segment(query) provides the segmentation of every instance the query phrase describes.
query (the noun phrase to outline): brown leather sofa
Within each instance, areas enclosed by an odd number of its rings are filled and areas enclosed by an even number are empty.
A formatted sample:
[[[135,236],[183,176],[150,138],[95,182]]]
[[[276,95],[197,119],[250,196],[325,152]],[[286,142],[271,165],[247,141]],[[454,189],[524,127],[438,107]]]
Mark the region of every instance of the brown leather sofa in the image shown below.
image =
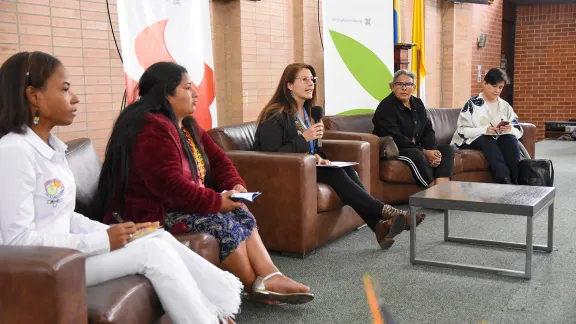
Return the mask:
[[[84,323],[147,324],[158,323],[165,314],[150,282],[145,277],[138,275],[128,276],[87,288],[85,284],[85,256],[78,251],[69,249],[44,247],[0,246],[0,323],[69,324],[79,324]],[[89,139],[78,139],[67,143],[68,147],[67,158],[77,183],[77,212],[84,213],[95,192],[101,165],[98,157]],[[190,234],[176,237],[197,253],[216,265],[219,263],[219,245],[212,236],[201,234]]]
[[[325,184],[317,184],[315,158],[306,154],[259,152],[253,151],[256,122],[250,122],[238,125],[211,129],[207,132],[215,142],[226,151],[246,183],[248,191],[258,191],[263,193],[254,202],[248,206],[256,218],[260,234],[267,249],[290,256],[303,257],[327,242],[355,229],[364,223],[351,207],[343,205],[333,190]],[[323,149],[334,161],[363,161],[355,169],[369,190],[370,164],[370,148],[367,142],[355,141],[324,140]]]
[[[422,190],[416,183],[408,166],[399,160],[389,159],[380,159],[380,139],[376,136],[371,134],[374,127],[372,121],[373,113],[347,116],[329,116],[325,117],[326,130],[324,138],[328,139],[351,140],[359,140],[369,142],[371,147],[370,159],[371,171],[371,191],[372,195],[390,204],[406,203],[410,195]],[[455,161],[452,179],[457,181],[480,182],[493,182],[486,159],[480,151],[474,150],[456,150]],[[459,108],[432,108],[427,110],[436,134],[436,140],[438,144],[449,144],[455,131],[460,110]],[[520,140],[530,155],[534,158],[536,129],[533,124],[521,123],[524,133]],[[386,149],[392,151],[397,150],[394,143],[390,141],[392,146]]]

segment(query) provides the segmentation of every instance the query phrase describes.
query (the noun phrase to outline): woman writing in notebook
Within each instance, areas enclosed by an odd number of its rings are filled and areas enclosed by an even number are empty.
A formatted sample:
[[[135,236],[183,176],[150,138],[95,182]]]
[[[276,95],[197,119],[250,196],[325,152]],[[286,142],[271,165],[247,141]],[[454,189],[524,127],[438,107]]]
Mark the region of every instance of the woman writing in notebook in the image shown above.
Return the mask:
[[[216,237],[220,247],[220,258],[222,267],[240,278],[251,297],[271,304],[284,303],[304,303],[313,300],[310,288],[281,274],[272,261],[260,238],[254,217],[243,204],[231,200],[230,196],[237,192],[246,192],[246,186],[231,161],[192,117],[199,96],[192,87],[191,80],[185,68],[175,63],[159,62],[146,69],[139,81],[139,99],[121,112],[113,128],[106,152],[94,205],[94,218],[103,218],[105,223],[116,223],[113,213],[119,213],[124,220],[139,222],[159,222],[172,233],[203,232]]]
[[[314,68],[306,64],[296,63],[286,66],[273,97],[260,113],[255,138],[255,151],[300,153],[314,155],[318,165],[331,163],[318,146],[316,140],[322,138],[324,130],[323,123],[317,123],[310,118],[311,108],[316,100],[316,90],[315,86],[317,79]],[[327,168],[317,167],[317,181],[331,186],[343,203],[350,206],[357,212],[376,235],[376,239],[382,249],[389,249],[394,242],[394,237],[410,226],[409,221],[409,213],[395,208],[372,197],[366,190],[360,179],[352,167],[334,168]],[[419,214],[417,219],[422,220],[423,215]]]
[[[150,280],[166,312],[173,323],[199,323],[212,324],[225,322],[234,323],[229,317],[238,312],[240,304],[241,282],[228,272],[224,272],[183,245],[166,232],[160,232],[155,236],[131,241],[137,230],[158,224],[148,222],[136,223],[130,222],[109,226],[89,219],[75,212],[76,185],[65,156],[66,145],[51,133],[54,127],[70,125],[76,116],[78,99],[74,93],[66,70],[59,60],[48,54],[40,52],[21,52],[7,59],[0,69],[0,157],[0,178],[4,182],[0,189],[0,245],[41,246],[76,249],[85,254],[86,285],[90,286],[128,275],[141,274]]]
[[[518,176],[518,164],[520,160],[520,148],[518,139],[523,136],[523,129],[518,123],[518,118],[510,104],[499,97],[505,85],[509,83],[509,79],[504,71],[498,68],[492,68],[485,76],[483,83],[484,87],[482,92],[467,101],[461,111],[457,124],[457,128],[451,143],[461,149],[476,149],[482,151],[492,172],[493,177],[497,182],[507,184],[516,184]]]

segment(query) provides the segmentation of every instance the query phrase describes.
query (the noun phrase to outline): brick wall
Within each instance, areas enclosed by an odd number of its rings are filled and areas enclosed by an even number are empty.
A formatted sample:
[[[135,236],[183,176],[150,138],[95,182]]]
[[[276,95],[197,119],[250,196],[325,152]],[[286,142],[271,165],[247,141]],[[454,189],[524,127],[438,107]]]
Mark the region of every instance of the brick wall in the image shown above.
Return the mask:
[[[478,82],[478,65],[482,65],[482,79],[489,69],[500,66],[501,52],[502,26],[503,0],[496,0],[490,5],[473,4],[472,25],[472,40],[471,87],[471,94],[475,95],[483,90],[482,82]],[[477,40],[481,33],[486,33],[487,39],[485,48],[479,48],[477,44]]]
[[[10,56],[19,51],[43,51],[57,56],[66,66],[71,76],[72,89],[79,96],[78,113],[72,126],[62,127],[54,130],[63,141],[86,136],[92,139],[100,154],[102,154],[114,119],[120,108],[123,94],[124,84],[122,68],[109,25],[105,0],[18,0],[18,1],[0,1],[0,62],[4,62]],[[111,0],[111,16],[116,30],[118,30],[115,0]]]
[[[521,6],[517,8],[515,67],[514,107],[521,120],[537,124],[537,138],[541,140],[544,136],[544,121],[576,119],[576,4],[558,5]]]

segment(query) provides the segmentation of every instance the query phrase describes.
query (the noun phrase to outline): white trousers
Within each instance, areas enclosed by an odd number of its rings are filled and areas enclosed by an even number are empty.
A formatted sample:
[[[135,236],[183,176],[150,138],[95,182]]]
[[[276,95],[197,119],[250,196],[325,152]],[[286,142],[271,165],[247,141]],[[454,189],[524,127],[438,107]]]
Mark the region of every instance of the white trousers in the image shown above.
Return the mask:
[[[166,312],[174,324],[204,323],[208,324],[217,323],[221,320],[238,313],[241,301],[240,295],[243,288],[242,283],[230,273],[223,271],[192,251],[174,238],[171,234],[165,232],[153,237],[144,237],[128,244],[123,248],[104,254],[88,257],[86,261],[86,284],[90,286],[128,275],[141,274],[148,278],[152,284]]]

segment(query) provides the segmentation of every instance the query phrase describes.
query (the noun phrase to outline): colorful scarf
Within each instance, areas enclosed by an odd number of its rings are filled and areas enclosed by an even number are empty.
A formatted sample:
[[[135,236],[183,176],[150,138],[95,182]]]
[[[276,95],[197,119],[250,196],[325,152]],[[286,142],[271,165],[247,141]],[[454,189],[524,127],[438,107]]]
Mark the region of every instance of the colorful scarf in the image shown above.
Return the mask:
[[[206,170],[203,158],[201,153],[197,146],[195,145],[191,135],[185,128],[181,128],[184,132],[191,147],[196,166],[197,166],[197,173],[199,177],[200,184],[204,184],[205,174],[206,176]]]

